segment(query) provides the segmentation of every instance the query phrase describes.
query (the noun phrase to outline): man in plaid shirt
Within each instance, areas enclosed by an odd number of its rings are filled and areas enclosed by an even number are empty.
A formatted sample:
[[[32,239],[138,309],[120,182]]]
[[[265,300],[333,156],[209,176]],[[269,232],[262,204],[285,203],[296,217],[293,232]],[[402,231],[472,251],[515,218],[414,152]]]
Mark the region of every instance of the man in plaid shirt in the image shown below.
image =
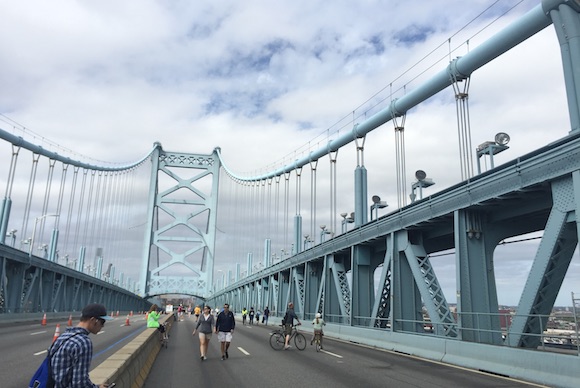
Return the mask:
[[[79,324],[75,327],[67,329],[55,342],[53,348],[58,349],[51,358],[51,364],[52,372],[55,382],[55,388],[82,388],[86,387],[95,388],[107,388],[109,384],[97,385],[92,383],[89,377],[89,370],[93,352],[93,347],[91,339],[89,337],[89,333],[97,334],[102,328],[107,320],[113,319],[108,315],[104,306],[100,304],[89,304],[83,309]]]

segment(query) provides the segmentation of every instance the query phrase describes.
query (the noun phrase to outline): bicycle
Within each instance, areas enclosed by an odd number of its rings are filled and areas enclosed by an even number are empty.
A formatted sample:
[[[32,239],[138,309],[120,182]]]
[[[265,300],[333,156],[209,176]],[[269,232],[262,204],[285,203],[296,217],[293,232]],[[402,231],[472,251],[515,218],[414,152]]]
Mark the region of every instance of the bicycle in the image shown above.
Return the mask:
[[[167,350],[168,344],[168,336],[169,338],[168,331],[168,323],[167,321],[163,323],[164,331],[165,332],[160,332],[162,331],[158,330],[159,332],[161,344],[161,348],[165,347]]]
[[[314,340],[314,342],[316,346],[316,351],[319,352],[322,348],[321,344],[322,336],[322,332],[320,331],[315,331]]]
[[[284,332],[283,327],[274,331],[270,333],[270,343],[271,347],[275,350],[282,350],[285,345],[285,336]],[[294,340],[294,344],[296,348],[302,351],[306,348],[306,338],[302,333],[298,332],[296,326],[293,326],[289,342]]]

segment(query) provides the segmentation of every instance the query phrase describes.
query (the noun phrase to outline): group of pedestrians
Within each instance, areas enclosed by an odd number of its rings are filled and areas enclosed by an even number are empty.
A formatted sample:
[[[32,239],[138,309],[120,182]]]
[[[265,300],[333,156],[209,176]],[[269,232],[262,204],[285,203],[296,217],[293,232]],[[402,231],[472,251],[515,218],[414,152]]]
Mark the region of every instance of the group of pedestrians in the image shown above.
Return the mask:
[[[257,326],[260,322],[260,317],[262,317],[262,324],[268,325],[268,320],[270,313],[268,306],[265,307],[263,314],[259,309],[256,312],[252,306],[249,311],[245,306],[241,311],[242,315],[242,322],[245,326],[248,320],[250,325],[254,325],[254,320]]]
[[[103,327],[106,321],[112,319],[107,313],[105,306],[101,304],[89,304],[82,311],[80,322],[76,327],[70,328],[57,339],[48,351],[51,362],[51,372],[57,387],[87,387],[108,388],[107,383],[99,386],[92,383],[89,377],[89,369],[92,357],[92,341],[88,338],[89,333],[97,334]],[[221,352],[221,361],[229,358],[228,352],[232,339],[235,326],[234,314],[229,309],[229,304],[224,304],[223,309],[214,317],[210,306],[204,306],[202,313],[198,315],[196,306],[195,314],[198,318],[192,335],[198,334],[200,345],[200,359],[203,361],[207,359],[208,346],[213,333],[217,334]],[[285,349],[287,349],[295,319],[300,326],[301,323],[294,311],[293,303],[289,303],[284,319],[284,330],[286,337]],[[158,322],[161,313],[158,310],[158,306],[154,304],[149,310],[147,322],[147,327],[155,328],[165,335],[165,327]],[[318,312],[313,322],[315,336],[318,331],[322,334],[322,326],[326,324]],[[264,311],[262,322],[267,324],[269,313],[268,306]],[[249,314],[251,323],[254,315]]]
[[[212,309],[208,306],[204,306],[203,314],[198,319],[192,335],[195,335],[199,328],[200,354],[200,359],[203,361],[207,359],[207,350],[212,334],[212,329],[218,337],[218,341],[220,342],[221,356],[221,360],[225,360],[229,358],[229,354],[228,351],[232,340],[232,336],[235,328],[235,321],[234,314],[229,309],[229,304],[224,304],[223,310],[218,313],[214,324],[214,317],[211,313]]]

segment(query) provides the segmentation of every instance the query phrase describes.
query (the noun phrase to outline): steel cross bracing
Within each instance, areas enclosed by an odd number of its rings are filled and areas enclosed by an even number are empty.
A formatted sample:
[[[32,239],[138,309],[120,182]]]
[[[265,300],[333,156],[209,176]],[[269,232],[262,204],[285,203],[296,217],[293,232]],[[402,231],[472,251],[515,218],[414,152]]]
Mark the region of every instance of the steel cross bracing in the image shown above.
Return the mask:
[[[210,294],[213,283],[213,278],[218,189],[220,164],[215,151],[210,155],[187,154],[165,152],[159,146],[152,154],[152,171],[149,198],[148,215],[149,228],[146,235],[141,280],[144,285],[144,295],[148,296],[175,293],[205,296]],[[177,174],[190,173],[186,178]]]
[[[511,346],[529,347],[538,347],[542,341],[538,333],[542,333],[547,327],[547,322],[559,290],[579,240],[578,220],[576,212],[580,203],[580,192],[573,190],[573,185],[580,189],[580,172],[576,171],[572,176],[568,176],[553,182],[551,186],[552,190],[553,206],[550,213],[539,248],[515,316],[509,331],[509,342]]]
[[[109,283],[41,258],[33,256],[11,247],[0,245],[0,313],[70,312],[79,311],[87,304],[96,300],[108,306],[111,310],[138,311],[146,309],[149,304],[134,294]]]
[[[548,315],[578,240],[576,211],[580,202],[580,133],[575,133],[534,152],[406,207],[311,248],[226,287],[220,294],[226,299],[237,290],[262,279],[278,279],[278,287],[273,283],[272,292],[280,307],[291,298],[305,303],[297,313],[304,318],[308,318],[320,310],[330,322],[384,329],[389,331],[424,332],[422,305],[428,313],[436,336],[463,341],[506,345],[516,347],[534,347],[533,337],[537,338],[545,324],[538,315]],[[501,335],[494,275],[494,248],[505,238],[543,230],[544,234],[530,273],[517,311],[524,319],[515,318],[504,343]],[[458,308],[456,321],[450,309],[433,269],[430,254],[455,248],[456,261]],[[358,298],[356,303],[369,306],[357,306],[357,314],[352,307],[353,298],[363,289],[350,289],[347,273],[356,273],[354,265],[363,265],[363,260],[352,255],[356,247],[364,247],[369,260],[364,264],[372,272],[381,267],[380,279],[374,295],[367,299]],[[315,298],[300,293],[300,279],[289,275],[304,273],[305,268],[322,268],[308,272],[305,290],[317,293]],[[309,280],[318,286],[313,289],[307,286]]]
[[[345,323],[350,323],[351,303],[351,295],[350,288],[348,282],[347,276],[347,272],[343,263],[341,262],[337,262],[334,258],[331,259],[329,269],[332,275],[333,283],[336,288],[336,293],[339,297],[338,301],[340,308],[340,313],[343,317],[347,317]]]
[[[431,321],[437,334],[454,337],[457,336],[456,324],[430,262],[429,257],[426,253],[423,246],[414,244],[407,242],[404,252],[422,297],[423,302],[429,315]]]

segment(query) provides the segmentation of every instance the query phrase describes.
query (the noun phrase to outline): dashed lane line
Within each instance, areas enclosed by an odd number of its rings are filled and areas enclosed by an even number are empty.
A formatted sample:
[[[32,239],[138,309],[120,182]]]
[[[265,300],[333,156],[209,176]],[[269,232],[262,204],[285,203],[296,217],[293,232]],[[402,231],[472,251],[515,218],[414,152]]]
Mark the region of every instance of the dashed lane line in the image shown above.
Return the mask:
[[[29,334],[31,335],[36,335],[45,333],[48,331],[39,331],[41,332],[35,332]]]
[[[240,347],[238,347],[238,351],[239,350],[247,356],[251,354],[249,353],[244,349]]]

